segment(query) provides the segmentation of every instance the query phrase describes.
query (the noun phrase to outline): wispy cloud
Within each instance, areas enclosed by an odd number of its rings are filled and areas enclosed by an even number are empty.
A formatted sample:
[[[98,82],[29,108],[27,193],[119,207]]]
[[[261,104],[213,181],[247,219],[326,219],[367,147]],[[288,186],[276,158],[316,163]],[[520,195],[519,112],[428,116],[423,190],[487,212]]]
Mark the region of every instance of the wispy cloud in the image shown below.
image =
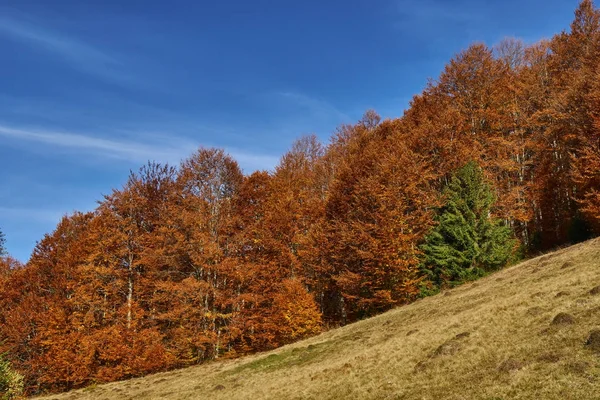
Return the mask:
[[[102,138],[83,134],[34,129],[17,128],[0,124],[0,136],[14,140],[45,144],[92,155],[141,163],[150,160],[175,164],[192,154],[200,144],[188,138],[179,137],[174,135],[158,134],[150,132],[139,132],[136,136],[136,140],[122,140]],[[240,164],[247,171],[259,169],[272,169],[276,164],[279,158],[268,155],[246,153],[236,149],[226,149]]]
[[[97,49],[86,44],[72,39],[69,39],[53,32],[12,20],[4,18],[0,18],[0,31],[11,36],[24,40],[58,54],[77,62],[83,63],[118,64],[115,59]]]
[[[249,172],[257,170],[271,170],[278,164],[280,157],[276,156],[257,154],[253,154],[236,149],[231,148],[227,149],[228,148],[224,149],[237,161],[245,172]]]
[[[300,107],[305,109],[314,115],[323,118],[336,120],[338,122],[350,122],[352,118],[327,101],[300,93],[294,92],[278,92],[277,95],[281,98],[285,99],[294,103]]]
[[[194,146],[190,143],[162,143],[155,145],[151,145],[129,141],[100,138],[96,137],[79,134],[40,130],[21,129],[0,125],[0,135],[6,137],[33,142],[37,142],[70,149],[91,152],[106,157],[142,162],[150,159],[154,159],[171,162],[180,158],[184,152],[189,152]]]
[[[0,34],[27,44],[36,49],[41,50],[58,57],[72,66],[84,72],[119,81],[127,81],[131,78],[121,70],[122,66],[121,62],[111,55],[89,44],[53,30],[19,20],[0,16]]]

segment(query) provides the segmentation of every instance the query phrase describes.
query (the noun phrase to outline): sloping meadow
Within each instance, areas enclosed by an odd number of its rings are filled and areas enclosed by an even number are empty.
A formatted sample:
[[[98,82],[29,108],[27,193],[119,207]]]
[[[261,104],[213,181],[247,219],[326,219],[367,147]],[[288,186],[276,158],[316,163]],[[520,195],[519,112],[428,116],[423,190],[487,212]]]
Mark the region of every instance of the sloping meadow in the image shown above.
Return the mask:
[[[588,242],[536,258],[476,281],[360,322],[270,352],[235,360],[224,360],[186,369],[88,388],[46,398],[51,399],[183,399],[200,398],[223,399],[446,399],[600,399],[600,239]]]

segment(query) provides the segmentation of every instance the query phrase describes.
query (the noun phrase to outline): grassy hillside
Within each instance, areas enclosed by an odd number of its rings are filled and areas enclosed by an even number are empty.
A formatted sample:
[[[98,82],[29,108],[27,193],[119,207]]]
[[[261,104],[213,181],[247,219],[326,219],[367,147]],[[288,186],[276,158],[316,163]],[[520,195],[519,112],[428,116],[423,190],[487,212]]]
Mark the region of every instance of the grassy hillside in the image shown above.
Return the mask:
[[[600,333],[589,335],[600,327],[600,239],[585,243],[531,260],[477,281],[378,316],[271,352],[237,360],[224,361],[117,383],[108,384],[54,396],[49,399],[230,399],[343,399],[600,399]]]

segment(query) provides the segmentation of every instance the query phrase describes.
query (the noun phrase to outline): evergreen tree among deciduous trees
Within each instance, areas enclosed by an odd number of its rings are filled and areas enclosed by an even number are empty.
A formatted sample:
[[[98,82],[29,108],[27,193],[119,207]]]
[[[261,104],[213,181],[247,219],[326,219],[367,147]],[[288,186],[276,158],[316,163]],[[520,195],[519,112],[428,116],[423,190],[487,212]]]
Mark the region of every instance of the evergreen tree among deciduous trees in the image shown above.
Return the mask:
[[[424,253],[422,267],[425,274],[436,287],[452,285],[482,276],[487,272],[496,270],[506,265],[514,251],[516,242],[513,238],[511,230],[498,219],[492,218],[491,209],[494,202],[494,196],[490,186],[486,181],[477,162],[471,161],[456,172],[444,190],[445,203],[439,210],[437,217],[438,225],[428,234],[422,247]]]
[[[4,235],[0,232],[0,355],[0,371],[18,371],[23,374],[26,395],[65,390],[162,371],[215,359],[266,350],[315,334],[326,328],[353,322],[498,269],[511,262],[518,243],[525,256],[600,234],[600,11],[591,0],[581,0],[570,30],[529,46],[510,38],[493,49],[477,42],[455,56],[422,93],[414,97],[402,118],[384,120],[372,110],[354,125],[340,125],[327,146],[312,135],[298,140],[272,172],[259,171],[245,177],[235,160],[222,150],[201,148],[177,167],[149,163],[130,177],[124,187],[105,196],[96,210],[64,217],[55,230],[40,241],[25,266],[6,254]]]

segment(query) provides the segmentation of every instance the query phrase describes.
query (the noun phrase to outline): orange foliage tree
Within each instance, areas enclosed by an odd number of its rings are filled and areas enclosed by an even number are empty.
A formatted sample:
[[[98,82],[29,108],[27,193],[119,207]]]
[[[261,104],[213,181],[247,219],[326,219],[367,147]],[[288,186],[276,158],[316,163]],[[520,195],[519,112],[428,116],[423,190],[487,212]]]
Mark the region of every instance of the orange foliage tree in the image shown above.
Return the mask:
[[[323,326],[347,323],[414,300],[425,277],[419,273],[420,246],[435,222],[433,214],[452,173],[471,159],[481,166],[498,202],[490,212],[518,236],[526,253],[587,238],[592,230],[600,232],[600,12],[591,0],[581,1],[570,30],[528,47],[516,39],[506,39],[493,48],[476,43],[452,58],[437,80],[431,81],[400,118],[384,121],[371,110],[356,124],[340,126],[326,146],[313,135],[296,141],[272,172],[260,171],[244,176],[236,161],[222,150],[201,148],[175,168],[150,162],[100,202],[96,210],[64,217],[54,231],[40,241],[25,266],[6,256],[0,234],[0,353],[6,352],[15,368],[25,375],[29,394],[73,388],[272,348],[321,332]]]

